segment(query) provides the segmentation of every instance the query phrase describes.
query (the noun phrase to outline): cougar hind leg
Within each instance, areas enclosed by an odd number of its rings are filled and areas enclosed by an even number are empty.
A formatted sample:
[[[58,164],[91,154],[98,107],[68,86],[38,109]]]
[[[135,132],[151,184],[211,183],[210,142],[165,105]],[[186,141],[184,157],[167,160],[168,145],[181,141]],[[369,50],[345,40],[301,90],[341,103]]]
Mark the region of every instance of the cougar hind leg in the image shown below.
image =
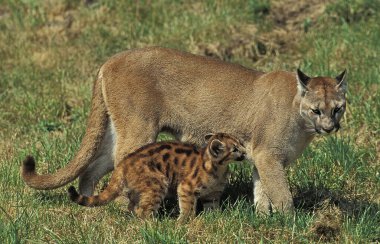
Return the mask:
[[[151,121],[147,121],[136,123],[132,120],[127,120],[127,122],[121,125],[117,125],[115,122],[115,129],[117,134],[115,144],[114,157],[115,161],[114,162],[115,166],[121,161],[130,153],[139,148],[149,143],[155,142],[159,131],[157,124]]]
[[[109,122],[106,130],[105,135],[102,141],[94,161],[90,164],[88,168],[79,176],[79,190],[80,194],[87,196],[93,195],[94,190],[100,179],[105,175],[110,172],[114,169],[114,163],[113,154],[115,142],[115,132],[113,127],[112,122]]]
[[[115,143],[114,154],[114,163],[115,167],[129,154],[140,147],[153,142],[156,140],[158,133],[158,126],[154,123],[148,121],[144,121],[144,123],[133,123],[134,121],[128,119],[126,123],[121,124],[115,123],[116,138]],[[128,195],[126,190],[117,198],[116,198],[115,202],[122,206],[122,205],[126,205],[129,203],[127,195]]]

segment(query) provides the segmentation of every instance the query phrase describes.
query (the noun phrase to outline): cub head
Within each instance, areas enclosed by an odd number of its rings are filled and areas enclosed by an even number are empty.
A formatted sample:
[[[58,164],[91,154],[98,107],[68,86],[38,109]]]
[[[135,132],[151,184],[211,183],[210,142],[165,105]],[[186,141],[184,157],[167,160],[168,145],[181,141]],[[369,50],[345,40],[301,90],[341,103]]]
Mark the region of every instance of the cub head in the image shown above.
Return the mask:
[[[345,96],[347,87],[346,80],[346,70],[345,70],[335,78],[323,77],[319,77],[311,78],[304,74],[301,70],[297,69],[297,82],[298,92],[301,97],[300,108],[300,114],[306,121],[307,128],[306,130],[311,133],[326,134],[338,131],[340,127],[339,123],[346,109],[346,100]]]
[[[205,138],[207,142],[207,148],[206,150],[213,162],[217,162],[220,164],[228,163],[232,161],[241,161],[245,159],[246,155],[246,150],[242,143],[236,138],[228,134],[222,133],[218,133],[214,134],[206,134]]]

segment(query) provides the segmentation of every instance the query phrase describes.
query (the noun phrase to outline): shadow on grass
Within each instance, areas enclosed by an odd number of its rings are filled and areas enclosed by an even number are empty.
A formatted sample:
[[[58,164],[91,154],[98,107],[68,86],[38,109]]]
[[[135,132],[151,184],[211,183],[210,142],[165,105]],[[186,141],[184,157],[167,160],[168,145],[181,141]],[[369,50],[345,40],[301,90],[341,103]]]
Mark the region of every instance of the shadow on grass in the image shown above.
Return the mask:
[[[253,200],[253,186],[251,182],[241,181],[237,181],[227,185],[221,197],[221,209],[224,210],[228,206],[238,201],[243,200],[249,201]],[[179,209],[177,196],[175,195],[169,198],[166,198],[164,202],[159,210],[158,215],[159,218],[169,217],[174,218],[178,217],[179,213]],[[197,202],[197,207],[196,211],[197,215],[204,210],[202,202],[199,199]]]
[[[326,204],[339,208],[342,213],[343,214],[349,217],[359,217],[365,212],[373,216],[380,211],[380,205],[369,201],[368,200],[355,197],[344,196],[340,193],[326,188],[308,187],[300,187],[300,188],[293,190],[294,196],[294,204],[296,209],[307,213],[311,213],[317,210],[324,208]],[[227,186],[221,198],[221,208],[224,209],[228,204],[226,203],[235,203],[236,201],[245,200],[251,202],[253,205],[253,186],[252,182],[246,181],[238,181]],[[202,204],[200,202],[197,209],[198,212],[203,210]]]
[[[340,192],[335,192],[323,187],[300,187],[295,190],[295,195],[294,200],[295,208],[307,212],[312,212],[321,208],[327,203],[327,204],[338,207],[344,215],[351,217],[356,217],[361,215],[365,211],[370,211],[374,214],[380,210],[379,204],[372,203],[366,200],[361,199],[353,197],[349,197],[341,196]]]

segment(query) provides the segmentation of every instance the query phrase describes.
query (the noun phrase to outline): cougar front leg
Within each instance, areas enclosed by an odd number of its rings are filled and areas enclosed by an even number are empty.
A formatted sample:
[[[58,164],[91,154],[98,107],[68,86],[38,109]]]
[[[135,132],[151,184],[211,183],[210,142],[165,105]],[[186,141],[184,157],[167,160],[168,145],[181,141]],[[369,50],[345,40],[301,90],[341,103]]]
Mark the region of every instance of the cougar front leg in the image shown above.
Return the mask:
[[[255,161],[255,165],[258,172],[259,180],[256,180],[254,184],[256,184],[255,189],[255,193],[257,189],[258,199],[254,201],[257,203],[257,208],[258,212],[268,213],[269,209],[269,206],[267,202],[269,200],[273,211],[280,211],[286,213],[292,212],[294,209],[293,201],[292,197],[287,180],[283,163],[285,159],[282,158],[275,154],[268,152],[261,152],[256,154]]]
[[[253,173],[253,188],[254,194],[253,192],[254,198],[254,202],[257,212],[262,213],[269,213],[270,207],[270,203],[269,199],[264,191],[262,187],[262,182],[261,184],[260,178],[258,173],[257,168],[254,168]]]

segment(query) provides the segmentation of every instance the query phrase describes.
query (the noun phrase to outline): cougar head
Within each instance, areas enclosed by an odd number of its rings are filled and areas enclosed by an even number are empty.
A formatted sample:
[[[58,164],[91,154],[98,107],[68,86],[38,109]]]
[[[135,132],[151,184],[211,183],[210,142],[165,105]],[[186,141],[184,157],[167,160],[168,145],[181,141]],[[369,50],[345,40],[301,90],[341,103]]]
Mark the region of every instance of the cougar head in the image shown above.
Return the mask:
[[[300,108],[300,114],[306,121],[306,131],[311,133],[326,134],[338,131],[340,127],[340,121],[346,109],[346,100],[345,96],[347,87],[346,78],[346,70],[345,70],[335,78],[323,77],[310,78],[300,70],[298,68],[296,73],[298,92],[301,97]]]

